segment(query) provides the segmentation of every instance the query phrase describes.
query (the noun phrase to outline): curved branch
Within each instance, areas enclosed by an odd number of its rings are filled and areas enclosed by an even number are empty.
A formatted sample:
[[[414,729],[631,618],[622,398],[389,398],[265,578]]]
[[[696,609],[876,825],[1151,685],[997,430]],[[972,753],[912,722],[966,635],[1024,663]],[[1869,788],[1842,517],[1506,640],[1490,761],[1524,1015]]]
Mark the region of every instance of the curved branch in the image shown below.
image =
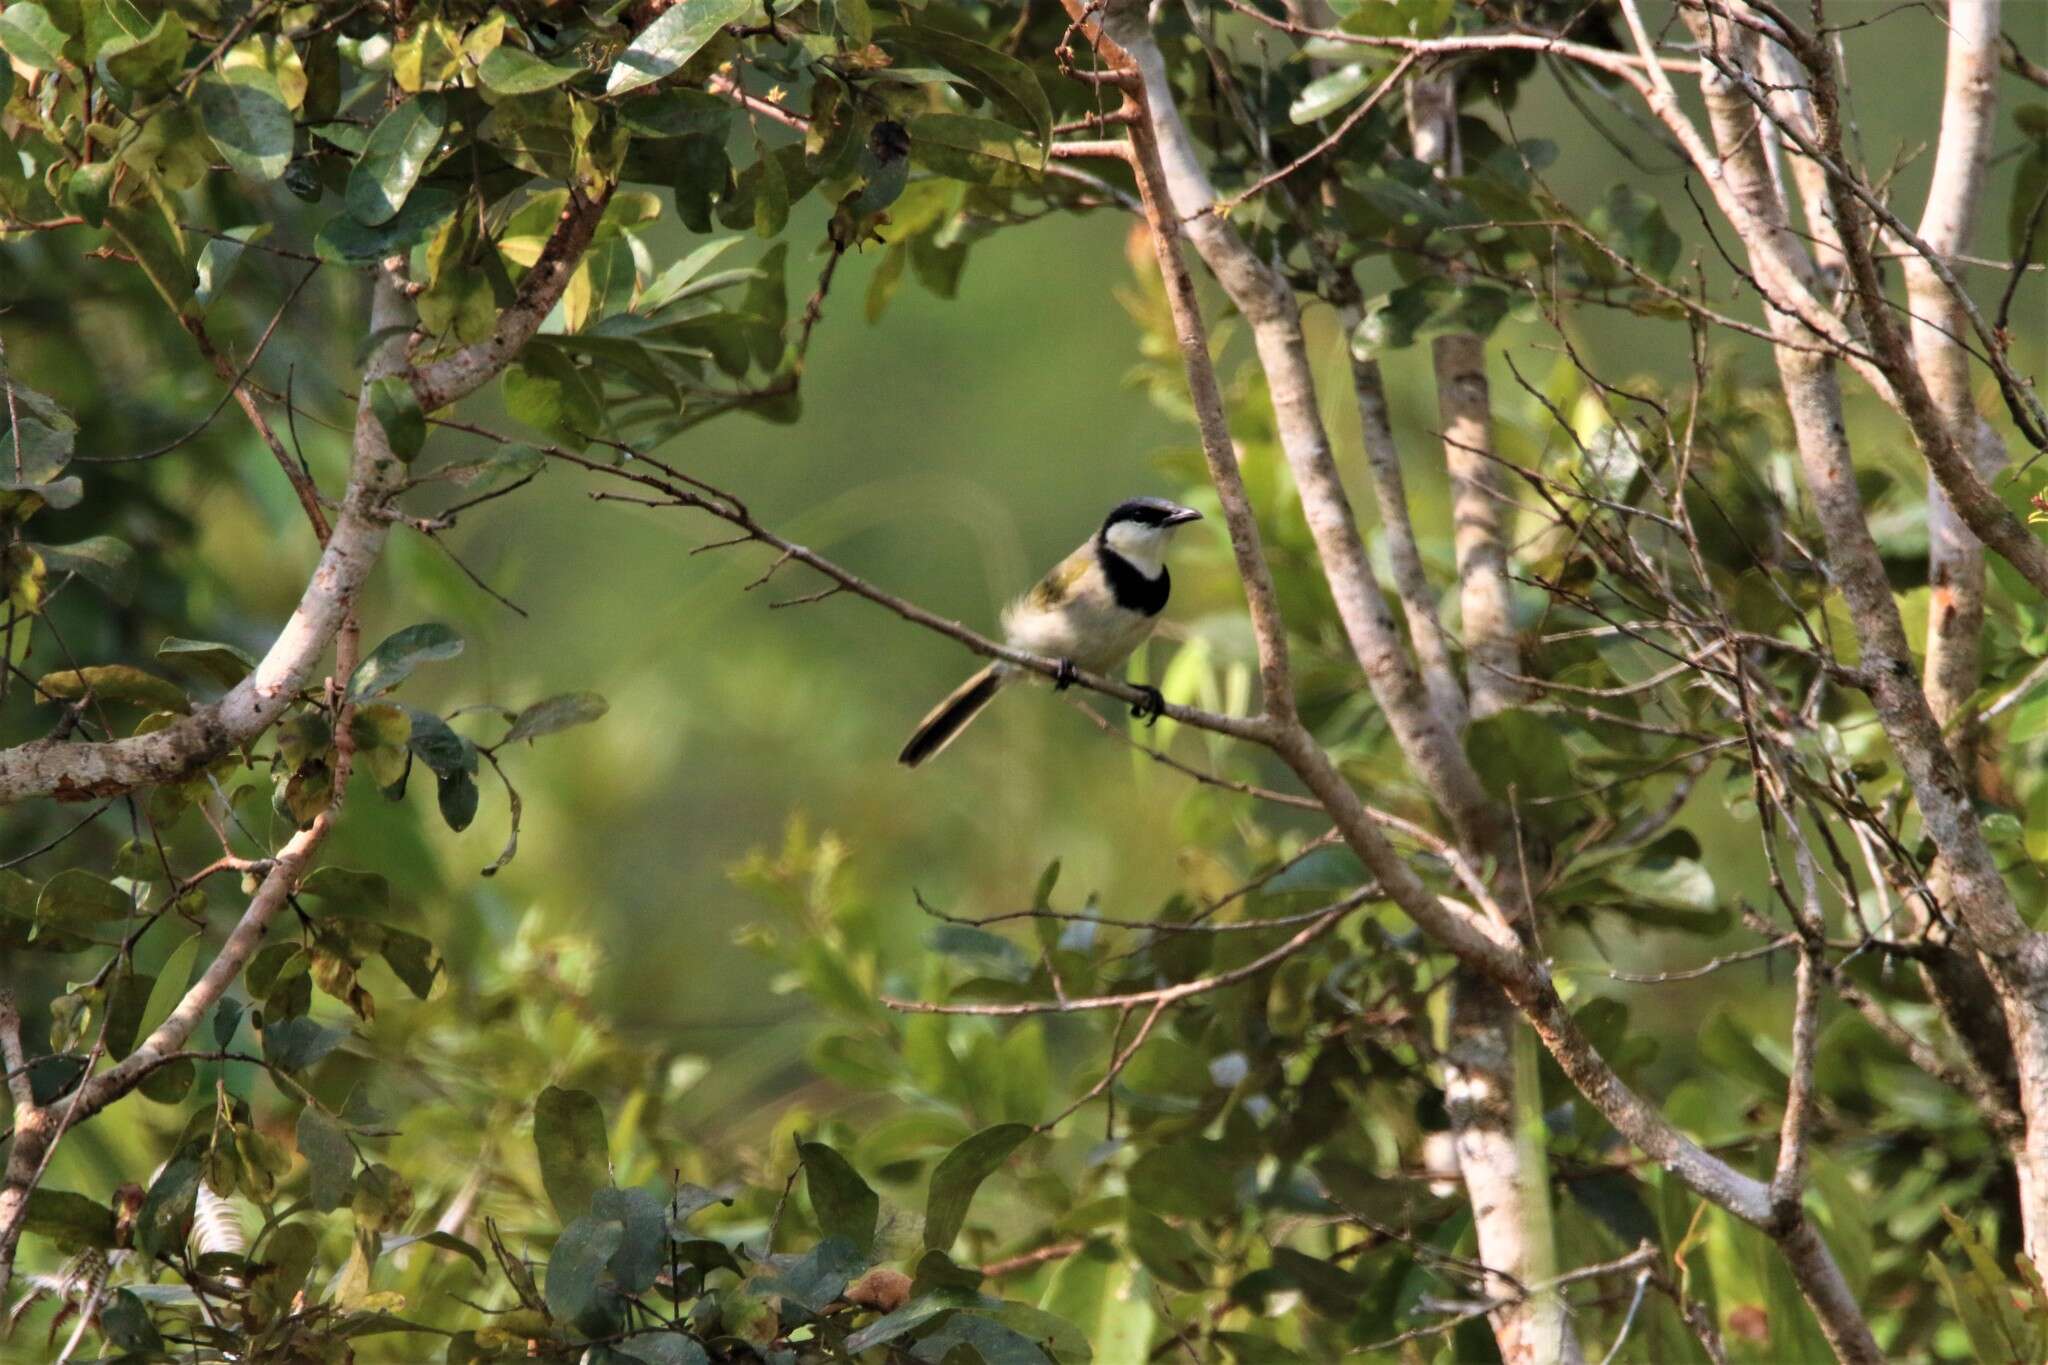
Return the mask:
[[[390,523],[383,514],[385,502],[401,484],[405,467],[392,453],[375,418],[360,407],[342,509],[296,608],[255,670],[220,699],[153,733],[92,744],[43,739],[0,751],[0,806],[36,797],[76,800],[118,795],[142,786],[181,780],[258,736],[280,716],[310,679],[380,556]],[[558,301],[604,210],[609,193],[592,198],[574,197],[534,268],[523,278],[516,301],[502,313],[492,337],[448,358],[407,374],[423,412],[435,410],[473,391],[509,363]],[[404,374],[401,353],[390,348],[366,378]]]

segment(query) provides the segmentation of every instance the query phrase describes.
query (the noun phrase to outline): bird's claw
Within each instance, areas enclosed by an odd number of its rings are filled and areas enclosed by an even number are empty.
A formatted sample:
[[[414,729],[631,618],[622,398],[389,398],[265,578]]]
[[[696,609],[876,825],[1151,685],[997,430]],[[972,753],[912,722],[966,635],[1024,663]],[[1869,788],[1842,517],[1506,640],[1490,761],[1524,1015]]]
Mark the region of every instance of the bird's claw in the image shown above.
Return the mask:
[[[1143,720],[1148,727],[1154,725],[1163,713],[1165,703],[1162,693],[1155,687],[1138,684],[1137,689],[1141,694],[1140,699],[1132,705],[1130,714],[1134,718]]]
[[[1079,678],[1079,671],[1072,659],[1060,659],[1054,676],[1053,685],[1054,691],[1064,691],[1073,685]]]

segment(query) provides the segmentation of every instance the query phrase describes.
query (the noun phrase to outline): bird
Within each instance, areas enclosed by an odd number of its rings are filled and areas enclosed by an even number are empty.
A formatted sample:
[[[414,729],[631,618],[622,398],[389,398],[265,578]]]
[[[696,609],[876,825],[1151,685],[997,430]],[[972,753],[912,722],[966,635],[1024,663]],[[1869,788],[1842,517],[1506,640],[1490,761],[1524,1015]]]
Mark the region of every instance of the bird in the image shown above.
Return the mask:
[[[1079,671],[1107,673],[1121,665],[1148,638],[1168,600],[1172,583],[1163,559],[1177,529],[1202,517],[1197,510],[1160,498],[1138,496],[1115,505],[1094,534],[1002,613],[1003,638],[1010,648],[1059,660],[1054,689],[1069,687]],[[923,717],[899,755],[899,762],[913,769],[942,752],[1008,683],[1029,675],[1029,670],[999,659],[973,675]],[[1155,688],[1143,688],[1146,697],[1132,712],[1155,721],[1164,702]]]

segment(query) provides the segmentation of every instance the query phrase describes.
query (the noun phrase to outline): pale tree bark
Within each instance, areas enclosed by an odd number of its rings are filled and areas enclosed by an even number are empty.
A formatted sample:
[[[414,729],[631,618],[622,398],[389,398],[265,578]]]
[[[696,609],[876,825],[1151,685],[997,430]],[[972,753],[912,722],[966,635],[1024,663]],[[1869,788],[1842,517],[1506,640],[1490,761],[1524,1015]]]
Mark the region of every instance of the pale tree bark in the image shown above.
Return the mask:
[[[1277,721],[1267,741],[1312,792],[1384,891],[1429,935],[1504,991],[1578,1088],[1623,1135],[1696,1191],[1772,1235],[1840,1359],[1862,1363],[1883,1359],[1842,1275],[1808,1221],[1780,1219],[1766,1187],[1701,1150],[1626,1086],[1577,1030],[1547,975],[1510,927],[1511,912],[1490,896],[1485,911],[1433,896],[1381,835],[1356,793],[1298,723]],[[1109,41],[1097,43],[1144,114],[1131,133],[1154,231],[1178,233],[1181,225],[1260,338],[1260,357],[1274,385],[1283,442],[1340,607],[1346,593],[1372,581],[1363,572],[1346,584],[1347,558],[1329,530],[1348,523],[1348,509],[1315,505],[1342,494],[1333,477],[1314,477],[1329,458],[1310,396],[1290,296],[1210,207],[1215,197],[1174,107],[1163,60],[1137,4],[1109,5],[1101,21]],[[1416,758],[1432,756],[1427,746],[1408,743],[1434,726],[1420,688],[1384,689],[1388,670],[1365,660],[1367,676],[1418,774],[1428,783],[1436,775]],[[1495,809],[1485,801],[1463,810],[1473,847],[1499,849]],[[1522,1357],[1556,1348],[1548,1334],[1528,1331],[1505,1333],[1502,1347]],[[1184,344],[1192,379],[1209,365],[1207,350]],[[1437,796],[1457,826],[1456,792],[1435,783]],[[1395,648],[1378,660],[1415,676]],[[1840,320],[1823,311],[1816,316],[1817,329],[1843,330]],[[1085,28],[1094,11],[1075,1],[1069,9]],[[1353,645],[1373,640],[1367,630],[1356,630]],[[1183,333],[1200,321],[1176,316]],[[1398,716],[1389,699],[1416,712]],[[1391,621],[1378,624],[1391,642]]]
[[[2036,1257],[2048,1250],[2048,939],[2026,928],[1979,827],[1967,781],[1916,678],[1910,645],[1859,497],[1836,374],[1829,358],[1781,343],[1775,350],[1807,489],[1825,537],[1828,565],[1860,643],[1867,690],[1941,862],[1950,915],[1965,927],[1999,999],[2013,1050],[2025,1129],[2014,1151],[2026,1245]],[[1724,176],[1753,221],[1737,225],[1746,247],[1784,229],[1785,213],[1761,154],[1759,115],[1742,82],[1759,69],[1756,33],[1716,2],[1713,14],[1689,6],[1684,16],[1697,42],[1713,59],[1700,78]],[[1949,439],[1918,372],[1908,361],[1878,292],[1860,203],[1830,166],[1830,196],[1867,329],[1932,467],[1942,463],[1929,447]],[[1833,124],[1832,93],[1819,78],[1814,91],[1818,154],[1824,164],[1839,155],[1839,128]],[[1772,324],[1782,343],[1798,342],[1793,320],[1774,314]],[[1637,23],[1637,41],[1646,53],[1649,39]]]
[[[1932,177],[1919,227],[1921,239],[1945,257],[1953,279],[1967,280],[1966,254],[1985,190],[1995,113],[2000,56],[2000,0],[1959,0],[1950,6],[1943,106]],[[1958,714],[1980,683],[1986,573],[1984,546],[1961,520],[1938,479],[1930,473],[1927,483],[1930,599],[1924,674],[1929,706],[1945,730],[1967,781],[1975,772],[1980,725]],[[2003,440],[1978,411],[1971,390],[1970,358],[1962,341],[1970,326],[1959,301],[1924,257],[1909,253],[1903,261],[1915,363],[1956,444],[1973,455],[1981,475],[1990,480],[2007,461]],[[2017,1098],[2012,1056],[1986,977],[1973,958],[1952,948],[1921,966],[1934,1001],[1981,1071]],[[1911,899],[1922,934],[1946,940],[1946,930],[1928,915],[1924,901]],[[1953,893],[1940,863],[1929,872],[1935,898],[1946,902]]]
[[[1290,284],[1253,254],[1226,218],[1211,211],[1217,198],[1173,99],[1162,55],[1139,4],[1118,3],[1106,8],[1101,29],[1136,76],[1158,158],[1164,202],[1250,327],[1274,407],[1279,434],[1324,571],[1355,653],[1404,753],[1440,802],[1466,849],[1504,869],[1514,868],[1508,823],[1484,791],[1445,712],[1441,689],[1435,697],[1406,654],[1362,542],[1321,418],[1297,301]],[[1464,1179],[1478,1224],[1481,1260],[1525,1284],[1548,1278],[1552,1252],[1531,1239],[1549,1229],[1547,1171],[1522,1169],[1523,1148],[1516,1142],[1512,1015],[1486,978],[1464,983],[1468,1019],[1454,1028],[1446,1083]],[[1579,1350],[1556,1295],[1513,1296],[1504,1281],[1494,1288],[1505,1305],[1494,1314],[1495,1333],[1509,1362],[1576,1361]],[[1457,374],[1457,439],[1468,446],[1487,438],[1483,366],[1475,400],[1469,354]],[[1504,673],[1519,672],[1510,655],[1504,665],[1472,668],[1473,694],[1495,695]],[[1527,922],[1526,900],[1517,887],[1503,886],[1501,899],[1516,922]],[[1508,623],[1505,608],[1487,605],[1478,614],[1483,624]],[[1492,463],[1466,448],[1455,453],[1462,469]],[[1468,549],[1476,543],[1460,521],[1461,581]],[[1505,587],[1504,558],[1500,558],[1498,584]],[[1497,502],[1486,513],[1497,525]]]
[[[1956,0],[1950,6],[1943,111],[1932,176],[1918,233],[1944,259],[1955,280],[1967,279],[1966,251],[1981,207],[1992,140],[2000,63],[2000,0]],[[1940,723],[1948,727],[1979,684],[1985,572],[1983,547],[1958,515],[1938,478],[1928,480],[1930,609],[1925,672],[1929,703]],[[1987,480],[2005,464],[2003,441],[1978,412],[1971,390],[1970,358],[1962,342],[1970,326],[1961,304],[1924,257],[1908,253],[1903,263],[1908,295],[1913,356],[1933,402],[1956,444],[1972,456]],[[1972,747],[1967,726],[1953,736],[1960,760],[1969,767]]]
[[[1471,333],[1452,333],[1432,340],[1432,360],[1439,407],[1439,422],[1452,498],[1453,538],[1459,588],[1461,634],[1466,651],[1470,715],[1484,719],[1525,699],[1517,678],[1522,675],[1508,568],[1514,489],[1493,449],[1491,405],[1483,339]],[[1435,167],[1439,177],[1455,177],[1464,173],[1457,129],[1457,86],[1452,75],[1438,74],[1412,79],[1407,87],[1409,125],[1416,159]]]
[[[1966,0],[1952,8],[1946,89],[1934,173],[1920,228],[1922,238],[1948,257],[1953,279],[1967,268],[1962,259],[1983,191],[1998,62],[1997,5]],[[1978,684],[1985,581],[1984,549],[1957,514],[1931,472],[1927,482],[1931,599],[1924,675],[1929,705],[1946,729]],[[2019,1096],[2011,1048],[1992,985],[1968,948],[1956,946],[1925,895],[1911,894],[1904,902],[1912,927],[1930,951],[1916,964],[1930,997],[1980,1077],[2016,1110]],[[1968,353],[1961,341],[1970,326],[1959,302],[1924,258],[1908,254],[1905,262],[1916,364],[1958,440],[1975,449],[1987,479],[2005,459],[2003,442],[1976,410],[1969,391]],[[1848,268],[1825,167],[1790,138],[1783,138],[1814,257],[1829,278],[1849,288]],[[1765,38],[1759,40],[1769,108],[1778,125],[1798,130],[1809,147],[1818,141],[1810,73],[1783,45]],[[1973,770],[1975,725],[1954,727],[1950,742],[1967,776]],[[1934,902],[1945,903],[1953,893],[1938,860],[1927,876]]]
[[[1422,679],[1439,726],[1452,733],[1462,733],[1468,720],[1467,701],[1456,670],[1451,637],[1442,622],[1435,593],[1424,566],[1414,532],[1399,450],[1393,435],[1383,375],[1377,360],[1351,356],[1353,389],[1361,433],[1396,592],[1400,600]],[[1352,299],[1339,310],[1344,331],[1348,337],[1364,319],[1361,307]]]
[[[1545,1158],[1521,1141],[1520,1126],[1541,1114],[1526,1113],[1537,1101],[1517,1092],[1515,1060],[1516,1012],[1492,981],[1471,967],[1460,967],[1454,975],[1448,1001],[1444,1057],[1447,1112],[1484,1259],[1488,1247],[1518,1247],[1524,1279],[1548,1279],[1555,1272]],[[1453,536],[1470,717],[1483,720],[1524,700],[1508,563],[1513,493],[1506,471],[1493,452],[1492,415],[1483,339],[1469,332],[1433,338],[1432,362],[1453,523]],[[1454,76],[1434,73],[1407,82],[1407,118],[1415,156],[1445,178],[1463,174]],[[1497,848],[1504,903],[1521,924],[1534,917],[1525,890],[1515,880],[1524,861],[1503,843]],[[1562,1351],[1566,1338],[1555,1304],[1530,1326],[1539,1359],[1551,1341]]]

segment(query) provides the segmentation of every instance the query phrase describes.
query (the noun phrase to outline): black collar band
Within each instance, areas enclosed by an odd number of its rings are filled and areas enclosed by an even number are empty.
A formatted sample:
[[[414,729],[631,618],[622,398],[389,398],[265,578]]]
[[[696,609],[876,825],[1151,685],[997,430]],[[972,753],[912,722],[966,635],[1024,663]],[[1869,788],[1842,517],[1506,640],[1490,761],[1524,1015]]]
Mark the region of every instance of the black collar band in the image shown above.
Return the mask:
[[[1096,553],[1116,605],[1148,617],[1156,615],[1166,606],[1170,593],[1170,575],[1163,565],[1156,578],[1148,578],[1127,559],[1108,546],[1104,538],[1097,537]]]

